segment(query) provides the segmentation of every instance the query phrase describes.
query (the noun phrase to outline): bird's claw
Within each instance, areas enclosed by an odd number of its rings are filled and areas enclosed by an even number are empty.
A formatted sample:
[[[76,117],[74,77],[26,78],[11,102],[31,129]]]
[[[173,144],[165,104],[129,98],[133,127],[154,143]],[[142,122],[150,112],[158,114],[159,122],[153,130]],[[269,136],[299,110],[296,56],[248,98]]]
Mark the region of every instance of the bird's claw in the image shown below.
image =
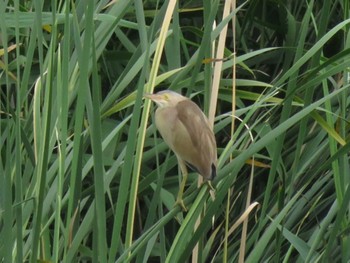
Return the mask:
[[[215,188],[212,186],[211,181],[207,181],[206,183],[207,183],[211,191],[215,192]]]
[[[187,212],[187,209],[183,201],[183,199],[181,199],[177,198],[176,203],[175,201],[174,207],[178,205],[179,205],[184,212]]]

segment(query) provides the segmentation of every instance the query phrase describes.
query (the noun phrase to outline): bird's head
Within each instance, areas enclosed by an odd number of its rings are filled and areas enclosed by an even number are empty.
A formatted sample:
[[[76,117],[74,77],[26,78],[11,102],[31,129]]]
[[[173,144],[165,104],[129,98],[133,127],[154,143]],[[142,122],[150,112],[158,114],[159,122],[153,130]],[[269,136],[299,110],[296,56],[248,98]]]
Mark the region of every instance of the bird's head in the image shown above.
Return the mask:
[[[178,93],[174,91],[169,90],[165,90],[154,94],[146,94],[143,96],[149,99],[150,99],[156,103],[158,107],[165,107],[174,106],[179,102],[185,100],[187,100],[187,98]]]

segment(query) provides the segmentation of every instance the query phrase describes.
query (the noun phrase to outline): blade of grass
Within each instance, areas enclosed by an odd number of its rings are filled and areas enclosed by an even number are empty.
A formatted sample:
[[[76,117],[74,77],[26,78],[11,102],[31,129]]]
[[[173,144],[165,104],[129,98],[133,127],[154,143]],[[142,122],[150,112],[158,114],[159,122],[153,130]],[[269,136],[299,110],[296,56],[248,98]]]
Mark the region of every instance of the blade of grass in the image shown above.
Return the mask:
[[[65,171],[66,156],[68,129],[68,92],[69,79],[68,72],[70,45],[70,17],[70,9],[68,4],[65,8],[65,19],[64,32],[66,33],[63,42],[63,57],[61,53],[61,46],[59,46],[58,53],[57,82],[57,86],[61,87],[58,91],[57,98],[58,102],[57,106],[58,118],[57,136],[58,141],[59,159],[59,166],[57,184],[57,201],[54,233],[53,244],[53,255],[52,260],[57,263],[59,261],[60,241],[61,234],[65,235],[64,231],[60,232],[60,228],[62,223],[61,218],[62,204],[63,190],[63,186]],[[65,248],[68,246],[67,242],[63,242]],[[68,238],[64,238],[64,240],[68,240]],[[61,62],[61,55],[62,57],[62,65]],[[64,258],[65,254],[61,257]]]
[[[134,111],[132,115],[131,123],[128,137],[126,150],[125,165],[122,174],[116,207],[116,211],[120,211],[115,214],[114,221],[112,239],[111,244],[111,248],[109,252],[109,262],[113,262],[115,260],[115,256],[117,252],[117,247],[119,242],[121,242],[120,238],[122,235],[121,231],[125,208],[127,200],[128,195],[131,194],[130,185],[131,181],[129,175],[132,174],[132,169],[134,161],[135,149],[137,139],[138,127],[140,119],[143,94],[143,89],[146,76],[146,72],[148,72],[148,62],[146,59],[151,51],[148,47],[146,50],[143,50],[144,57],[140,61],[143,65],[137,88],[135,104]],[[143,7],[136,3],[136,7],[138,14],[138,20],[142,19],[139,15],[143,13]],[[148,44],[147,35],[143,33],[140,33],[141,37],[143,37],[143,41]],[[130,236],[125,238],[129,240],[129,246],[131,245],[132,233],[129,233]],[[135,70],[135,66],[129,72],[133,72],[136,73],[139,69]],[[141,25],[143,25],[146,23],[142,20]],[[144,26],[140,31],[145,30]],[[142,46],[142,48],[146,48],[146,46]],[[135,188],[135,184],[133,187]]]
[[[63,248],[65,249],[63,261],[67,261],[70,255],[69,252],[72,251],[72,246],[68,237],[70,236],[74,236],[77,229],[77,221],[72,222],[74,212],[79,206],[81,193],[82,149],[82,144],[83,138],[82,129],[84,114],[85,102],[86,104],[85,95],[87,87],[86,84],[88,77],[88,73],[86,67],[89,62],[89,58],[90,51],[89,46],[84,47],[89,51],[89,53],[83,53],[81,40],[79,30],[79,24],[75,6],[72,5],[71,13],[73,14],[72,29],[72,35],[78,59],[78,64],[74,64],[74,73],[71,77],[72,79],[76,79],[77,83],[76,91],[77,95],[76,101],[74,107],[74,127],[73,154],[73,158],[71,163],[70,188],[68,202],[68,207],[66,217],[65,234],[67,245]],[[86,44],[89,44],[88,39],[86,39]],[[78,72],[78,65],[80,70],[80,75]],[[71,60],[70,63],[76,62]]]
[[[97,231],[96,235],[97,239],[96,247],[99,252],[96,262],[106,262],[107,260],[106,220],[105,193],[104,185],[105,175],[102,151],[101,129],[100,110],[100,102],[99,104],[100,96],[99,91],[101,88],[99,80],[96,61],[97,61],[94,49],[92,49],[93,72],[92,77],[93,75],[91,90],[92,88],[92,94],[88,93],[87,100],[87,107],[88,119],[90,123],[91,133],[91,143],[94,162],[94,186],[96,202],[95,205],[95,211],[96,227],[93,229]],[[90,10],[92,19],[93,8]],[[92,41],[93,48],[95,45],[94,41]],[[93,23],[90,28],[94,28]]]
[[[149,114],[150,104],[149,99],[145,104],[143,113],[142,114],[141,123],[139,131],[139,136],[137,142],[136,154],[135,159],[133,170],[132,181],[130,191],[130,195],[128,213],[128,220],[126,232],[126,237],[125,242],[126,248],[129,248],[131,245],[133,234],[134,223],[134,219],[136,203],[136,199],[141,165],[142,155],[142,151],[144,144],[146,127]],[[156,78],[165,41],[170,22],[175,5],[177,1],[170,0],[165,14],[163,23],[160,32],[156,50],[150,74],[149,86],[146,87],[146,92],[152,93],[154,88]]]
[[[45,95],[44,102],[42,123],[40,123],[43,132],[39,144],[37,166],[35,170],[37,181],[35,197],[37,202],[33,223],[32,248],[32,252],[30,262],[35,263],[38,259],[37,255],[38,255],[42,216],[44,197],[45,193],[47,165],[48,165],[49,139],[51,120],[52,96],[52,65],[53,61],[49,59],[49,65],[45,88]],[[39,77],[40,86],[43,86],[44,77],[43,62],[43,35],[41,29],[42,20],[41,9],[41,3],[36,0],[34,2],[36,18],[35,19],[34,28],[36,28],[36,34],[38,45],[39,56],[40,78]],[[54,52],[52,45],[50,52]]]
[[[20,90],[21,76],[20,65],[21,64],[17,63],[16,72],[16,110],[15,123],[16,139],[15,151],[16,167],[15,182],[16,180],[15,197],[16,203],[19,204],[16,208],[16,217],[17,251],[16,256],[17,262],[23,262],[23,217],[22,204],[21,206],[23,192],[22,187],[22,175],[21,152],[22,148],[21,133],[21,124],[20,120],[21,112],[21,94]],[[15,26],[16,43],[19,45],[20,41],[20,35],[18,22],[19,20],[19,1],[15,1],[15,5],[16,27]],[[19,46],[16,49],[16,57],[19,58],[20,54]]]
[[[13,220],[12,199],[13,194],[12,190],[11,173],[12,162],[11,159],[12,154],[11,153],[12,143],[10,133],[11,135],[11,118],[9,114],[10,112],[9,108],[10,106],[9,78],[8,74],[5,74],[6,90],[6,95],[5,106],[3,110],[3,104],[1,104],[1,109],[7,113],[4,119],[6,124],[5,127],[2,126],[3,122],[0,122],[0,128],[2,140],[0,147],[1,152],[5,152],[6,154],[4,161],[1,160],[1,196],[1,216],[3,219],[3,227],[0,231],[1,236],[3,237],[0,242],[2,248],[1,257],[5,261],[9,262],[13,262],[12,251],[12,242],[9,240],[13,240],[12,231]],[[2,15],[0,19],[1,37],[3,42],[4,50],[4,62],[6,66],[8,63],[8,49],[7,45],[8,41],[7,30],[5,26],[3,17]],[[3,1],[0,5],[0,12],[5,13],[6,4]],[[3,241],[7,240],[8,242]]]

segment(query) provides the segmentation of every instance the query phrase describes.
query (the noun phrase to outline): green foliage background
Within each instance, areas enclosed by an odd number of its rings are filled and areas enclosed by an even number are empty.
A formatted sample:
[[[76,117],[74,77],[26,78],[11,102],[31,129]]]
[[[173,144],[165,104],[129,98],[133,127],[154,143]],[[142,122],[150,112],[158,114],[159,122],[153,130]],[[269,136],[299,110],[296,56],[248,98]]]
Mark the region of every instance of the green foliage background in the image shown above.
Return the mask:
[[[349,117],[350,5],[348,0],[312,1],[238,1],[227,19],[222,20],[224,1],[180,1],[176,3],[163,50],[157,44],[162,38],[161,31],[169,1],[105,1],[22,1],[0,1],[1,84],[0,143],[0,258],[2,262],[168,262],[188,262],[195,253],[199,262],[237,262],[241,252],[247,262],[344,262],[350,261],[349,216],[350,193],[349,148]],[[190,173],[185,201],[190,211],[186,214],[174,205],[179,180],[176,159],[159,136],[151,122],[153,109],[142,97],[147,89],[173,89],[189,96],[208,113],[213,72],[211,61],[218,37],[225,24],[229,25],[214,128],[218,144],[219,170],[215,180],[216,198],[210,198],[206,185],[197,189],[197,174]],[[260,204],[248,215],[247,238],[242,237],[242,227],[238,219],[245,213],[253,155],[255,165],[251,198]],[[231,119],[233,80],[236,85],[235,115],[241,118],[231,135]],[[235,62],[237,79],[233,79],[232,68]],[[245,125],[249,126],[254,137],[252,141]],[[234,61],[232,50],[235,43],[237,53]],[[195,229],[195,222],[201,214],[201,221]],[[199,252],[191,252],[198,242]],[[236,23],[234,39],[232,18]],[[246,249],[240,248],[242,241]]]

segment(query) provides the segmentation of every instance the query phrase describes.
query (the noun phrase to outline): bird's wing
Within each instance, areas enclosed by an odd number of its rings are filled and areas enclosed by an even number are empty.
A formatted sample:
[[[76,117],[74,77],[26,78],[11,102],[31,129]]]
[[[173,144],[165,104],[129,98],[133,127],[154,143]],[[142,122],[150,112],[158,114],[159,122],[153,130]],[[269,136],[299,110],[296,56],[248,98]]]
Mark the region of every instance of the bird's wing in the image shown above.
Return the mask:
[[[193,146],[199,149],[201,144],[201,138],[202,134],[205,129],[209,128],[207,120],[203,113],[200,109],[195,103],[190,100],[185,100],[178,103],[176,107],[177,107],[178,118],[187,130]]]
[[[214,135],[205,115],[195,103],[189,100],[178,102],[177,109],[178,119],[184,127],[180,136],[186,136],[188,141],[187,145],[182,145],[181,149],[182,155],[188,157],[183,159],[197,168],[198,171],[207,179],[212,178],[213,170],[212,166],[216,167],[217,154],[216,151],[216,143]]]

